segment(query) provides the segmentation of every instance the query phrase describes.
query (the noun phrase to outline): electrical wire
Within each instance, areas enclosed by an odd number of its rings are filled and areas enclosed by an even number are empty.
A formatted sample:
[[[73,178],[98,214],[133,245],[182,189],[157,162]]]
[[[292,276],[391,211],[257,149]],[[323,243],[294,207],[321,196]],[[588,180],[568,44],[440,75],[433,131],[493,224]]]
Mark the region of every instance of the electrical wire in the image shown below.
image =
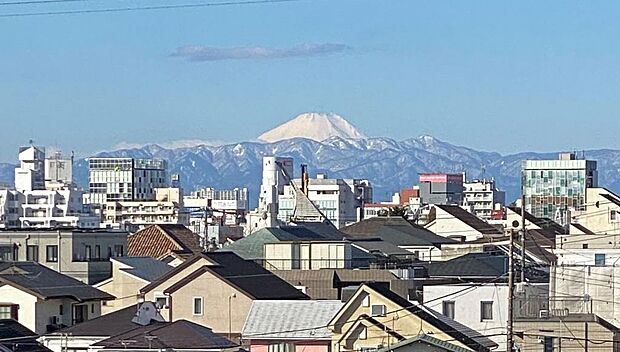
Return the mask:
[[[20,12],[0,14],[0,18],[19,17],[44,16],[73,15],[78,14],[111,13],[159,10],[184,9],[192,8],[215,7],[241,6],[248,5],[285,3],[300,2],[309,0],[234,0],[232,1],[200,3],[191,3],[164,5],[141,6],[129,7],[72,10],[29,12]]]

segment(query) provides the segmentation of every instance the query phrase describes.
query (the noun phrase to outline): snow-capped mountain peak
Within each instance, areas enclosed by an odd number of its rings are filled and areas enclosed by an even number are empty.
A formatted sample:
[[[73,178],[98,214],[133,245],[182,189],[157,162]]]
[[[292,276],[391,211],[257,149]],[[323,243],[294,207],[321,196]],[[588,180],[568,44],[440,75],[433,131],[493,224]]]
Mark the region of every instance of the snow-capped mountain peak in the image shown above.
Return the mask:
[[[334,137],[338,137],[348,139],[362,139],[367,137],[345,119],[338,115],[333,113],[305,113],[299,115],[293,119],[277,127],[262,134],[258,139],[267,142],[274,142],[294,138],[305,138],[317,141],[322,141]]]

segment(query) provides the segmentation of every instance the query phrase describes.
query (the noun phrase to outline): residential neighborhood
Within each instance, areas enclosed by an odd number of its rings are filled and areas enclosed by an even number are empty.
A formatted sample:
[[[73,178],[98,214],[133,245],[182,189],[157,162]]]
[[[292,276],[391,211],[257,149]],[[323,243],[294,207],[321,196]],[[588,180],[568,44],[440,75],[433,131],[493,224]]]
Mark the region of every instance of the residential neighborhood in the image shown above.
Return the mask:
[[[0,0],[0,352],[620,352],[620,119],[620,1],[223,0]]]

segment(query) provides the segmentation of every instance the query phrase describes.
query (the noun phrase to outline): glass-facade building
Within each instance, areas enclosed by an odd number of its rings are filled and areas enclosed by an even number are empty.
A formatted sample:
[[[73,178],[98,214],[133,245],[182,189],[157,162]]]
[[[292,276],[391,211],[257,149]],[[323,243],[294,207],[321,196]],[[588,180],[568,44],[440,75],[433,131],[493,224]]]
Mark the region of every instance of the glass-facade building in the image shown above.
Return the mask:
[[[567,215],[569,211],[580,211],[585,210],[586,194],[586,188],[597,187],[598,178],[596,161],[586,160],[577,160],[574,153],[560,154],[559,160],[524,160],[522,166],[522,189],[525,199],[525,209],[534,216],[539,217],[549,218],[563,225],[569,222]]]
[[[165,160],[157,159],[109,158],[91,158],[89,161],[89,180],[90,202],[96,204],[103,204],[109,201],[121,201],[150,200],[154,199],[154,188],[167,187],[167,164]]]

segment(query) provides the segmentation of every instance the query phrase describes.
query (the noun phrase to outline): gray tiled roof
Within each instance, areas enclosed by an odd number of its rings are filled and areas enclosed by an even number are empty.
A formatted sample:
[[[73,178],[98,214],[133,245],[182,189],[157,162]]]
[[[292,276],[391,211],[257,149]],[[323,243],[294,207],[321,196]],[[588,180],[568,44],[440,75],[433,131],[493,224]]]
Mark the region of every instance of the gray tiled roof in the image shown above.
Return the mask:
[[[112,259],[131,268],[122,268],[121,270],[149,282],[151,282],[160,277],[164,274],[173,269],[173,267],[163,262],[151,257],[120,257]]]
[[[344,304],[337,300],[325,300],[303,301],[254,301],[245,323],[242,333],[243,339],[278,339],[283,338],[306,339],[331,339],[331,334],[326,326]]]
[[[470,350],[453,344],[439,339],[426,334],[422,334],[405,340],[393,345],[379,349],[378,352],[389,352],[394,351],[411,344],[420,343],[431,345],[438,348],[438,351],[463,352],[471,352]],[[410,350],[415,350],[415,348],[407,348],[409,349],[404,349],[405,351]]]
[[[61,298],[65,297],[80,301],[97,300],[109,300],[114,299],[114,296],[99,290],[71,277],[65,275],[34,262],[5,262],[0,264],[0,285],[7,284],[18,288],[42,299]]]

